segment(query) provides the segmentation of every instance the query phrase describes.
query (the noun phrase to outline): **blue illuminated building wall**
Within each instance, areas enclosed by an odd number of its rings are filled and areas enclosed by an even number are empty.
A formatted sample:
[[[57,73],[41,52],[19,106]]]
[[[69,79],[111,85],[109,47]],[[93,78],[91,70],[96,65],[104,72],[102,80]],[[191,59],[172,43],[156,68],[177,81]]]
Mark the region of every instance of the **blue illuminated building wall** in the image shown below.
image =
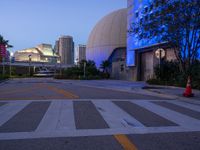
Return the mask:
[[[131,25],[133,22],[144,21],[148,21],[148,17],[152,14],[153,10],[153,7],[149,5],[150,0],[130,0],[126,1],[129,3],[127,4],[128,10],[128,30],[129,30]],[[139,40],[137,39],[137,35],[130,35],[128,32],[127,39],[127,66],[135,66],[135,49],[141,48],[147,46],[149,46],[156,43],[156,39],[150,40]],[[145,13],[141,13],[144,11],[145,11]]]

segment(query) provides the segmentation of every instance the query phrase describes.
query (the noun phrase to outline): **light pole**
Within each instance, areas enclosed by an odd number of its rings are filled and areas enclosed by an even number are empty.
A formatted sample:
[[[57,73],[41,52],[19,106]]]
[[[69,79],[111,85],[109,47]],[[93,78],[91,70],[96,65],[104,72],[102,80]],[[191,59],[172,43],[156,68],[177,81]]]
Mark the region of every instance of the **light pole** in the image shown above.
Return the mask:
[[[29,59],[29,76],[31,76],[31,55],[28,55]]]
[[[86,62],[84,60],[84,79],[86,76]]]
[[[3,68],[2,72],[4,78],[5,76],[5,61],[6,53],[6,49],[8,46],[4,44],[2,46],[1,44],[1,48],[0,46],[2,53],[2,62],[3,67],[2,70]]]
[[[5,57],[2,58],[3,68],[3,77],[5,77],[5,63],[4,65],[5,61]]]
[[[11,52],[10,55],[10,61],[9,70],[9,74],[10,78],[12,74],[11,68],[12,70],[11,66],[11,62],[13,57],[13,52]]]

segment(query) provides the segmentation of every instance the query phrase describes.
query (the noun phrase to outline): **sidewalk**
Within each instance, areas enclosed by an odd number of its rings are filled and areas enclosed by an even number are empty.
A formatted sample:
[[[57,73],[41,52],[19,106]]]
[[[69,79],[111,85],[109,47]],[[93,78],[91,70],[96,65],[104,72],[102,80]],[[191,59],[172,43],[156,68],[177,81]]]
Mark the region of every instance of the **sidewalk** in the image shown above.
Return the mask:
[[[182,95],[185,90],[185,88],[170,86],[162,86],[152,85],[148,85],[142,88],[145,90],[151,92],[156,93],[160,95],[167,95],[173,97],[177,99],[185,99],[185,100],[187,99],[200,100],[200,91],[198,90],[194,90],[193,88],[192,92],[194,93],[194,97],[186,98],[188,97],[183,97],[183,95]]]
[[[107,89],[112,89],[112,90],[128,92],[144,95],[149,96],[153,96],[160,97],[168,99],[177,99],[186,100],[191,99],[196,100],[200,100],[200,91],[198,90],[193,90],[194,96],[195,97],[187,98],[182,96],[182,95],[185,90],[185,88],[176,87],[170,86],[166,86],[148,85],[147,83],[143,82],[126,81],[120,80],[85,80],[73,81],[68,80],[67,82],[72,82],[80,85],[92,87]]]

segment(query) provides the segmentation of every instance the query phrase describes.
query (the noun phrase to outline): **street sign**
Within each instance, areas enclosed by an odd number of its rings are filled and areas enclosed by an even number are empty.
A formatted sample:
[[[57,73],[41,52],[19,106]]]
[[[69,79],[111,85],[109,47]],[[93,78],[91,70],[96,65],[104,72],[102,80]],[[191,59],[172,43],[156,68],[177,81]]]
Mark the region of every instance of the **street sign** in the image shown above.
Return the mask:
[[[156,58],[160,59],[165,57],[166,53],[164,49],[160,48],[156,50],[155,53]]]

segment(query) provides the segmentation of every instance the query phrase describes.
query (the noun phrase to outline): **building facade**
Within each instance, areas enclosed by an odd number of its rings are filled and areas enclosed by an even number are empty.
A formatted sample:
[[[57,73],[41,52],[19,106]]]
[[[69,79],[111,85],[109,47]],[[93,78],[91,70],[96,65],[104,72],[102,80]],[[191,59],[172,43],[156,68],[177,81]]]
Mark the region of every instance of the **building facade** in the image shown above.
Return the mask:
[[[103,60],[104,61],[109,59],[115,49],[119,48],[123,48],[123,50],[126,46],[127,25],[127,9],[125,8],[123,9],[117,10],[113,12],[112,12],[101,19],[95,26],[91,32],[88,39],[86,53],[87,60],[94,60],[97,66],[98,67],[99,67]]]
[[[54,53],[57,55],[59,55],[59,40],[56,40],[54,48]]]
[[[156,37],[152,39],[138,39],[138,35],[134,34],[127,33],[127,57],[126,64],[128,68],[128,69],[132,70],[132,76],[131,80],[147,80],[154,77],[154,67],[159,63],[159,59],[156,56],[156,52],[159,48],[163,50],[165,55],[162,59],[169,60],[174,60],[177,58],[176,57],[173,50],[169,45],[167,42],[158,42],[157,37]],[[127,3],[128,10],[127,19],[128,24],[127,25],[127,31],[131,30],[131,27],[133,23],[140,23],[149,21],[150,17],[159,10],[154,10],[154,6],[149,4],[150,0],[128,0]]]
[[[30,48],[25,49],[16,51],[14,54],[15,59],[16,61],[27,62],[29,61],[29,57],[31,57],[31,61],[36,62],[53,63],[60,63],[59,56],[55,54],[54,55],[53,49],[51,44],[42,44],[38,45],[36,47]]]
[[[86,60],[86,45],[79,45],[76,47],[75,54],[75,64],[77,64],[83,60]]]
[[[118,10],[111,13],[101,19],[96,25],[93,29],[89,37],[87,45],[86,54],[88,60],[94,60],[98,68],[103,61],[107,60],[111,62],[111,77],[118,79],[135,80],[133,81],[142,80],[146,80],[150,79],[154,77],[154,67],[161,61],[157,56],[158,50],[164,51],[164,55],[162,59],[169,60],[175,60],[176,58],[173,50],[167,42],[157,42],[156,37],[150,40],[141,39],[141,40],[138,39],[138,35],[127,32],[131,30],[132,24],[137,23],[148,21],[152,14],[156,12],[154,9],[156,7],[149,4],[150,0],[127,0],[127,8]]]
[[[63,36],[59,38],[59,55],[61,58],[61,63],[64,64],[74,64],[74,46],[73,37],[71,36]]]

